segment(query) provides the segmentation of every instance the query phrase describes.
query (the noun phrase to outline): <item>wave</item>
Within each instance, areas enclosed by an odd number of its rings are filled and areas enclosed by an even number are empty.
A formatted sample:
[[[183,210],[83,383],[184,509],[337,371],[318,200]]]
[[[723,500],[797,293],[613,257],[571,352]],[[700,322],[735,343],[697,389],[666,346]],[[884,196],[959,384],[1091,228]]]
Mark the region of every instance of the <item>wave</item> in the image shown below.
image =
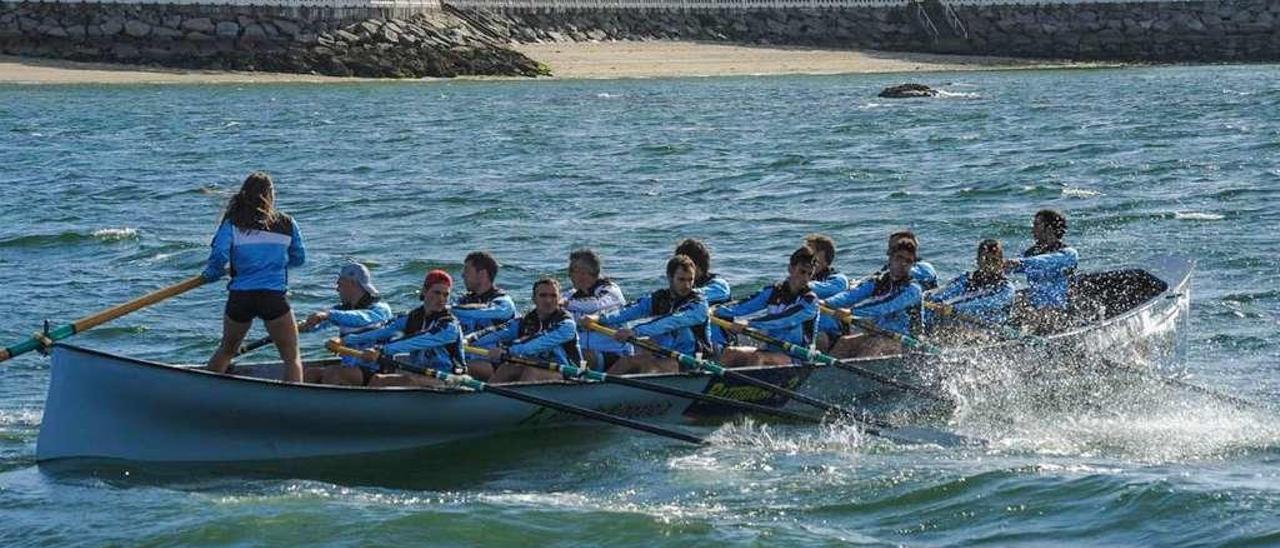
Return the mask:
[[[1221,220],[1225,219],[1225,215],[1221,214],[1204,212],[1174,212],[1173,218],[1179,220],[1213,221]]]
[[[1091,198],[1101,196],[1104,194],[1100,191],[1074,187],[1064,187],[1062,190],[1062,196],[1073,198]]]
[[[135,228],[124,228],[106,228],[94,230],[88,233],[72,231],[66,231],[54,234],[35,234],[12,237],[0,241],[0,248],[27,248],[54,247],[89,242],[114,242],[140,240],[140,232]]]

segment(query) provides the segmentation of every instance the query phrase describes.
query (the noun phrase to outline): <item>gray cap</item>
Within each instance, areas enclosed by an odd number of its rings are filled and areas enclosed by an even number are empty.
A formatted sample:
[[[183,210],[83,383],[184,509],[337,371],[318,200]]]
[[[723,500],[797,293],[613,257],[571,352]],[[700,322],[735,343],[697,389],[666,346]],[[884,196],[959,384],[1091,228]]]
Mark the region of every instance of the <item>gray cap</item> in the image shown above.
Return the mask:
[[[355,282],[366,291],[369,295],[377,297],[379,293],[375,286],[372,284],[370,272],[365,266],[359,263],[351,263],[342,267],[340,271],[339,277],[348,279]]]

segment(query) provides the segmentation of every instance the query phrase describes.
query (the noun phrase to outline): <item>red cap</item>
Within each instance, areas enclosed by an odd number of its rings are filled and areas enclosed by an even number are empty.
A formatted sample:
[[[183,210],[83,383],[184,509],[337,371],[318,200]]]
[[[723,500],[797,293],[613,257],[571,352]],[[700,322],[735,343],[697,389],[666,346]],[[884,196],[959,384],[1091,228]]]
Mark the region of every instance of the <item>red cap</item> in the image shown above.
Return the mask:
[[[437,269],[429,272],[427,274],[424,281],[424,286],[429,287],[437,284],[442,283],[449,287],[452,287],[453,281],[450,275],[446,271]]]

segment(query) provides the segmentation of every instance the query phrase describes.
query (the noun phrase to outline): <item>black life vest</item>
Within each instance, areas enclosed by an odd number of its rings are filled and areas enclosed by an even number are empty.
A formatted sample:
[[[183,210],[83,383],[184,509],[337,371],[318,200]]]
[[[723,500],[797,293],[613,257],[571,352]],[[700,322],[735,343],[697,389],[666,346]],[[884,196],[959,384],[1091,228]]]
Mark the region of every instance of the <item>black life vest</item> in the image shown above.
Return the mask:
[[[665,316],[671,314],[686,304],[697,300],[702,297],[695,292],[691,292],[683,298],[677,297],[671,293],[669,287],[652,292],[650,298],[650,304],[649,317],[656,317]],[[709,356],[712,350],[708,334],[708,321],[689,328],[694,338],[697,351]]]
[[[591,286],[585,290],[577,290],[573,293],[572,298],[587,298],[596,296],[596,295],[600,288],[609,285],[615,285],[612,279],[601,277]]]
[[[784,280],[774,284],[772,293],[766,303],[771,310],[775,307],[787,307],[806,297],[811,298],[816,301],[817,297],[806,285],[800,293],[793,293],[790,289],[788,282]],[[805,346],[813,345],[813,340],[816,334],[817,318],[807,320],[802,324]]]
[[[412,310],[408,315],[403,332],[404,338],[408,338],[421,332],[433,330],[438,326],[443,326],[449,323],[457,323],[458,321],[447,307],[440,311],[428,314],[422,305]],[[450,358],[455,374],[463,374],[466,370],[466,364],[465,357],[461,354],[462,350],[458,344],[449,344],[444,347]]]
[[[529,312],[521,318],[517,335],[517,341],[524,341],[546,331],[558,324],[566,320],[572,321],[572,315],[562,309],[558,309],[545,320],[541,319],[535,309]],[[581,353],[576,328],[573,338],[561,344],[562,350],[574,366],[584,363],[584,357]]]

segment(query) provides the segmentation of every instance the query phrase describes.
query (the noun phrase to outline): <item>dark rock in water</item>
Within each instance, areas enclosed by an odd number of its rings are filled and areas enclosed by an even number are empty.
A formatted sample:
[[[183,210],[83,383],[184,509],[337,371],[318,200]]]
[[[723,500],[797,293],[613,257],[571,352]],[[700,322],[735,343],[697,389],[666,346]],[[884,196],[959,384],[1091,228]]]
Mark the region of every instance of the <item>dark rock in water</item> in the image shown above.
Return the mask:
[[[908,83],[884,88],[877,96],[884,98],[908,98],[933,97],[939,95],[938,91],[925,85]]]

